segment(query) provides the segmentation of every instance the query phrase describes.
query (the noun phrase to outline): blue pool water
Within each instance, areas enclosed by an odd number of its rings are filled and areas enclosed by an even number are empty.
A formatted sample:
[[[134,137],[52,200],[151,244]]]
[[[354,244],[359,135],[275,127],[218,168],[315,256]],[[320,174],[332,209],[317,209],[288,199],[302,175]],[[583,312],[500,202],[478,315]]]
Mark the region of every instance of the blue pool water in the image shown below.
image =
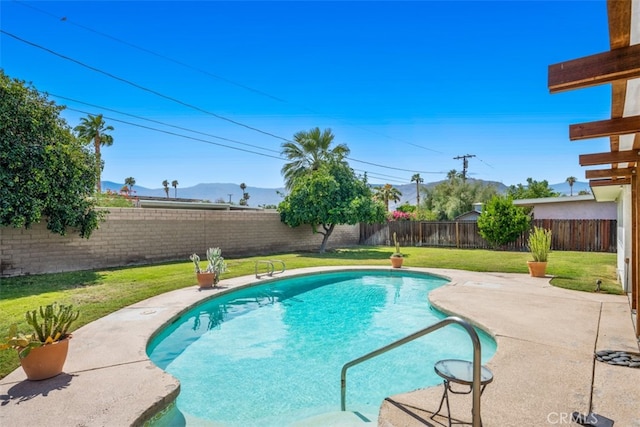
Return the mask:
[[[150,343],[148,353],[154,363],[180,380],[181,389],[177,402],[180,418],[188,420],[187,425],[203,420],[227,426],[270,425],[278,426],[324,413],[340,410],[340,370],[345,363],[436,322],[445,316],[431,308],[428,302],[428,292],[446,283],[445,279],[425,274],[378,270],[325,273],[281,280],[232,292],[204,303],[184,314]],[[459,326],[451,325],[349,369],[347,375],[347,410],[376,415],[384,397],[441,383],[432,366],[440,359],[457,358],[472,360],[473,348],[468,334]],[[480,333],[483,364],[495,353],[495,342],[484,333]]]

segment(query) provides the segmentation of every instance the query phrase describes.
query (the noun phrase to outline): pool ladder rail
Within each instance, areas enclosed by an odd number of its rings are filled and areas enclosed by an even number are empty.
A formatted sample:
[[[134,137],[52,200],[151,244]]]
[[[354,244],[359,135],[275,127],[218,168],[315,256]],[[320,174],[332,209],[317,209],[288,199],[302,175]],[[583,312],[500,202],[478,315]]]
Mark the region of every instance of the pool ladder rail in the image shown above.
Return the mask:
[[[286,267],[284,261],[278,260],[259,260],[255,262],[255,275],[257,279],[266,276],[271,277],[275,274],[279,274],[284,272]],[[259,273],[259,268],[260,264],[266,264],[268,269],[266,273]],[[274,263],[280,264],[282,268],[278,271],[275,271]]]
[[[437,330],[452,323],[462,326],[470,336],[473,346],[473,375],[472,398],[473,402],[472,407],[472,427],[481,427],[480,405],[481,391],[481,347],[479,338],[476,332],[469,323],[457,316],[450,316],[432,325],[371,352],[349,362],[344,365],[341,371],[341,411],[345,411],[346,405],[345,401],[346,397],[346,373],[348,368],[370,359]]]

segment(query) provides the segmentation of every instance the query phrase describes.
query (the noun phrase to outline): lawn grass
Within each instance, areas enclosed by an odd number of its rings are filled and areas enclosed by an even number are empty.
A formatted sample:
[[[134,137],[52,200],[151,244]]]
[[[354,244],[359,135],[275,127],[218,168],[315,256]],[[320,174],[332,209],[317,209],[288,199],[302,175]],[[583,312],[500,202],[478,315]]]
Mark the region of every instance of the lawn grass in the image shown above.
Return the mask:
[[[72,304],[82,312],[72,330],[124,307],[153,296],[173,290],[197,285],[191,261],[100,270],[36,275],[1,279],[0,284],[0,333],[4,338],[11,324],[17,323],[20,331],[29,332],[24,316],[25,311],[50,303]],[[403,247],[402,251],[405,255],[405,266],[444,268],[483,272],[528,273],[526,262],[530,257],[529,253],[466,249],[452,249],[417,247]],[[555,276],[551,283],[556,286],[581,291],[593,292],[597,278],[602,280],[601,290],[605,293],[622,294],[621,286],[616,282],[616,254],[579,252],[553,252],[550,256],[547,274]],[[390,265],[389,257],[394,249],[382,246],[361,246],[353,248],[340,249],[322,254],[314,253],[291,253],[233,259],[226,259],[230,270],[221,279],[255,274],[255,260],[266,259],[279,259],[285,262],[287,270],[306,267],[352,265]],[[0,379],[20,365],[15,351],[1,351],[0,356]]]

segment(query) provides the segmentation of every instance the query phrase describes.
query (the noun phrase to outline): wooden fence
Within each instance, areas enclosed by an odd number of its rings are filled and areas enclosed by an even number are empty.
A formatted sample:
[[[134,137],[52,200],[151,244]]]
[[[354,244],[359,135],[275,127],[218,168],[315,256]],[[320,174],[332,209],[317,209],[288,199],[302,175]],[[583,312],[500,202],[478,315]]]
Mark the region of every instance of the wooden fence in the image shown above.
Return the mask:
[[[479,234],[477,223],[473,221],[392,221],[382,224],[360,224],[360,244],[371,245],[389,245],[393,243],[393,233],[395,232],[399,241],[402,246],[421,246],[487,249],[491,247]],[[532,225],[552,230],[552,250],[582,251],[589,252],[606,252],[615,253],[617,244],[617,220],[560,220],[538,219],[532,221]],[[527,231],[514,242],[507,245],[502,249],[514,251],[527,251]]]

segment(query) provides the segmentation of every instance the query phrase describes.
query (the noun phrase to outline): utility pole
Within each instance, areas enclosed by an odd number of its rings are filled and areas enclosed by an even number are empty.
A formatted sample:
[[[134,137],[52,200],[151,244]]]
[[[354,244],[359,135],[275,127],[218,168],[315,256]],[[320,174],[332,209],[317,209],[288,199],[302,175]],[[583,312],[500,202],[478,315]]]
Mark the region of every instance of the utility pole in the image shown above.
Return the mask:
[[[232,198],[231,200],[233,194],[232,193],[228,193],[229,199],[229,204],[233,203],[232,202]]]
[[[466,178],[468,166],[468,158],[477,157],[474,155],[467,154],[467,155],[458,156],[453,158],[455,160],[463,159],[463,165],[462,176],[463,182],[466,181]]]

